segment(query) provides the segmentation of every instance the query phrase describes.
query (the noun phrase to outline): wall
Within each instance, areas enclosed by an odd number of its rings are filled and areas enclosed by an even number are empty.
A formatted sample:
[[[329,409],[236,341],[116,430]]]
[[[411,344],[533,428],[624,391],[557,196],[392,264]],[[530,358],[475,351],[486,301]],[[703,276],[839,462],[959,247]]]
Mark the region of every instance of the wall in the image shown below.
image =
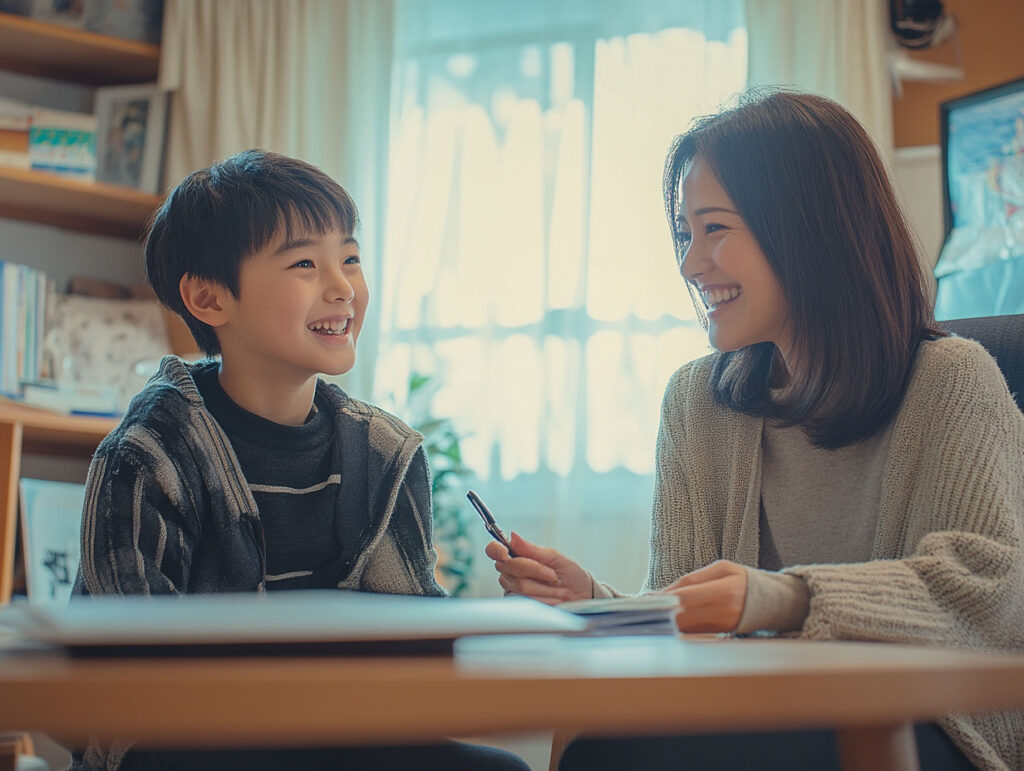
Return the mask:
[[[893,111],[895,147],[894,176],[904,206],[921,242],[923,260],[929,273],[936,263],[944,236],[941,155],[939,145],[939,105],[945,101],[1024,76],[1024,0],[944,0],[946,9],[957,18],[958,29],[951,39],[934,49],[909,53],[912,58],[959,66],[963,71],[963,78],[954,82],[904,81],[902,95],[894,97]]]
[[[944,0],[945,8],[957,18],[958,30],[951,39],[935,49],[911,54],[914,58],[961,66],[964,78],[955,82],[906,82],[902,97],[894,98],[894,135],[896,147],[934,145],[939,143],[939,106],[941,102],[1024,76],[1024,0]]]

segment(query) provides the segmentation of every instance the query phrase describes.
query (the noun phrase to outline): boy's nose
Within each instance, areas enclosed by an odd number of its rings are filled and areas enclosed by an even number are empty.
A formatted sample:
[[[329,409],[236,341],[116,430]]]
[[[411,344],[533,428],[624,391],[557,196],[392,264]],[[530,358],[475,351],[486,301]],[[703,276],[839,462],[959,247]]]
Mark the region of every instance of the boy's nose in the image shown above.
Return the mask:
[[[335,302],[339,301],[344,302],[351,302],[355,297],[355,290],[352,285],[343,275],[339,274],[335,279],[330,282],[326,288],[325,293],[328,301]]]

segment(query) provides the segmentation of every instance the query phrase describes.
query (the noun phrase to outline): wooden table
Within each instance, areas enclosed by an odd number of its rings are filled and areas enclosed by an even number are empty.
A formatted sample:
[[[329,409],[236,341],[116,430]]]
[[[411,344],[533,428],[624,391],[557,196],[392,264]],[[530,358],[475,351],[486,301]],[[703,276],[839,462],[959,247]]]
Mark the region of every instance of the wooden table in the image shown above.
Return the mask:
[[[1024,656],[984,654],[876,644],[818,643],[781,640],[693,640],[670,637],[572,638],[537,636],[460,640],[454,658],[346,658],[342,657],[73,660],[57,654],[0,656],[0,730],[42,730],[66,744],[84,743],[90,736],[160,745],[229,746],[393,743],[459,736],[552,729],[561,737],[579,732],[631,734],[735,731],[829,726],[837,728],[844,769],[916,769],[911,723],[952,712],[978,712],[1024,705]]]

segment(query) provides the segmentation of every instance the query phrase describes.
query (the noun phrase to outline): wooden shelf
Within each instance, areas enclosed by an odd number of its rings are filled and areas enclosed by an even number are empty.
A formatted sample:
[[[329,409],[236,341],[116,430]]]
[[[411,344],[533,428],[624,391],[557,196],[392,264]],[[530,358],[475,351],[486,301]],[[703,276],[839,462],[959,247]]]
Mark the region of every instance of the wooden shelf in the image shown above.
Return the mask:
[[[157,45],[114,37],[48,23],[7,13],[0,13],[0,68],[28,74],[95,86],[156,81],[159,70],[160,49]]]
[[[116,427],[119,419],[81,416],[70,416],[27,406],[7,400],[0,400],[0,606],[10,602],[14,573],[14,550],[17,516],[18,484],[23,451],[57,455],[89,457],[103,438]]]
[[[0,404],[0,424],[21,424],[23,448],[27,451],[62,455],[89,456],[105,436],[117,426],[119,418],[67,415],[3,400]]]
[[[141,238],[148,219],[161,202],[162,198],[135,190],[101,183],[91,183],[68,179],[42,172],[0,167],[0,217],[52,224],[74,230],[137,240]]]

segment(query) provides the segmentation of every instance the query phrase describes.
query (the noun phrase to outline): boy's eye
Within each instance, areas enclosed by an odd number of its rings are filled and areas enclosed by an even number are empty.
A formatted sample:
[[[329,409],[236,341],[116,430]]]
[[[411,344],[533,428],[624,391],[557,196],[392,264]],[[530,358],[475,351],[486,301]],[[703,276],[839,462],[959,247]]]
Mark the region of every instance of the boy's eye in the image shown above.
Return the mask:
[[[314,266],[312,260],[308,259],[304,259],[296,262],[290,267],[307,268],[313,268]]]
[[[348,265],[351,264],[361,264],[361,259],[359,255],[353,255],[345,259],[344,264]]]

